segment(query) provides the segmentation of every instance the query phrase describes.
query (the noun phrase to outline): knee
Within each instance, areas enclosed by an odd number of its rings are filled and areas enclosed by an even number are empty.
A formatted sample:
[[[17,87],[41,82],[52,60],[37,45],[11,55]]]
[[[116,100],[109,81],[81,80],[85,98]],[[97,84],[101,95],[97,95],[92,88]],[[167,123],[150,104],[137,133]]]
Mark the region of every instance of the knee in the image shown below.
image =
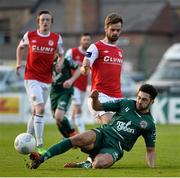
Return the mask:
[[[104,161],[95,160],[94,162],[93,160],[92,167],[92,168],[96,169],[107,168],[108,168],[112,165],[110,165]]]
[[[84,138],[79,135],[75,135],[77,136],[72,137],[72,142],[73,146],[76,146],[82,148],[86,143]]]
[[[112,166],[113,165],[113,161],[105,158],[103,160],[103,157],[99,158],[95,158],[92,164],[92,168],[97,169],[104,168],[108,168]]]
[[[82,111],[81,110],[81,106],[80,105],[76,105],[75,104],[74,109],[76,115],[80,115]]]
[[[62,122],[64,117],[64,114],[60,112],[55,112],[54,114],[54,118],[58,124],[59,123]]]
[[[39,104],[41,105],[37,105],[35,108],[34,113],[37,114],[43,115],[45,111],[44,106],[43,104]]]

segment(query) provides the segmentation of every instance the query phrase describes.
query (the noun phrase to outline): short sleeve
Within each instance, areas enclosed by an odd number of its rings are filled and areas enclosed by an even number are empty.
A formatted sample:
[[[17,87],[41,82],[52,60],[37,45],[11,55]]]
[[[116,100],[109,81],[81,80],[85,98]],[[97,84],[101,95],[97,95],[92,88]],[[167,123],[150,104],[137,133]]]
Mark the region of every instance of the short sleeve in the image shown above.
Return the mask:
[[[28,32],[26,32],[21,40],[19,44],[19,46],[25,46],[29,45],[29,43]]]
[[[145,132],[144,131],[143,136],[145,141],[146,147],[155,147],[156,135],[156,131],[155,124],[153,124],[152,127]]]
[[[105,111],[115,111],[113,112],[119,111],[122,107],[123,103],[123,99],[119,99],[119,100],[107,102],[106,103],[102,103],[102,106]]]
[[[58,51],[60,54],[64,54],[63,41],[61,35],[59,35],[59,38],[57,43],[57,47]]]
[[[98,57],[99,53],[97,47],[93,44],[91,44],[87,50],[85,57],[87,59],[90,61],[90,65],[91,67],[94,62]]]
[[[72,58],[72,49],[68,49],[65,54],[65,58]]]
[[[68,58],[66,58],[66,60],[71,69],[74,69],[75,70],[79,67],[77,63],[70,57]]]

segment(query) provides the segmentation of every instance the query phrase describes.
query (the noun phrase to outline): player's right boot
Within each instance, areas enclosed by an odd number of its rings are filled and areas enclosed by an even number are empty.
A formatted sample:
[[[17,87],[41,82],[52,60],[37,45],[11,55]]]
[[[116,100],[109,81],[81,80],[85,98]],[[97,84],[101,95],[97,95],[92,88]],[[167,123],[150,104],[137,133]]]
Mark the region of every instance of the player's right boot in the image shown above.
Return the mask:
[[[92,168],[92,163],[91,162],[86,160],[86,161],[78,163],[74,163],[74,162],[64,164],[64,168],[83,168],[87,169]]]
[[[44,162],[44,160],[43,156],[42,156],[37,152],[32,152],[29,156],[29,157],[31,161],[26,163],[26,166],[30,169],[37,169],[40,165],[40,164]]]

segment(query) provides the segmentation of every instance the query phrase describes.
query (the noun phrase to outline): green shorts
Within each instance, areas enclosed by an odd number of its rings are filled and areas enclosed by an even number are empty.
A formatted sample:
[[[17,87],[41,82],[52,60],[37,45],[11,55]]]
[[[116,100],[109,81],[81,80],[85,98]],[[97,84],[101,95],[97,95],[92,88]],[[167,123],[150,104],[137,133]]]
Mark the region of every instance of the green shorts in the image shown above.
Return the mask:
[[[105,133],[104,133],[102,128],[95,128],[97,129],[93,129],[91,130],[95,131],[96,135],[96,140],[94,148],[89,152],[92,157],[93,157],[98,154],[100,153],[104,153],[104,154],[106,153],[111,155],[113,159],[113,162],[115,162],[122,158],[123,154],[124,153],[122,148],[121,147],[120,142],[112,137],[109,136]]]
[[[58,93],[52,92],[54,93],[50,93],[51,107],[51,108],[54,112],[57,108],[66,112],[68,109],[70,105],[71,101],[72,93],[68,92]]]

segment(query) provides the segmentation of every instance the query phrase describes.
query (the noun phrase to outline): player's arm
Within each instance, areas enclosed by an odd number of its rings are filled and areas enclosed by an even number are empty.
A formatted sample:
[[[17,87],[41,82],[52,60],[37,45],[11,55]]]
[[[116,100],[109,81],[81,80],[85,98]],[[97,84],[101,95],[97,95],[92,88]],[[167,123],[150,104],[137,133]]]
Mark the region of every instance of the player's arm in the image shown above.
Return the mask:
[[[20,73],[20,69],[22,64],[22,60],[26,46],[27,47],[29,43],[28,37],[28,33],[26,33],[23,38],[18,45],[16,51],[16,74],[19,75]]]
[[[60,73],[60,69],[62,65],[64,62],[64,55],[60,53],[57,53],[57,57],[56,70],[57,73]]]
[[[93,98],[92,99],[92,100],[91,104],[93,109],[97,111],[111,111],[115,112],[120,110],[123,105],[124,102],[123,99],[122,99],[115,101],[111,101],[103,103],[102,103],[98,100],[99,92],[97,90],[93,90],[90,95],[89,97]]]
[[[93,98],[92,99],[92,108],[97,111],[102,111],[103,110],[103,106],[102,105],[98,99],[99,93],[97,90],[93,90],[90,95],[89,97]]]
[[[155,166],[155,145],[156,135],[156,131],[155,124],[153,124],[150,130],[149,128],[146,132],[145,131],[143,135],[146,145],[146,159],[147,163],[150,168],[154,168]]]
[[[86,56],[84,59],[80,70],[81,70],[81,74],[84,75],[88,75],[90,71],[90,62],[88,58],[87,60]]]
[[[92,66],[94,62],[98,57],[99,53],[97,47],[93,44],[92,43],[88,49],[87,48],[86,56],[84,58],[81,69],[81,74],[85,75],[89,74],[91,66]]]
[[[26,47],[18,45],[16,52],[16,61],[17,59],[16,63],[17,61],[16,68],[16,74],[19,75],[20,73],[20,68],[22,63],[22,59],[24,52],[24,48]]]
[[[70,88],[74,82],[80,75],[80,67],[78,67],[75,71],[71,78],[67,80],[63,83],[63,87],[66,88]]]
[[[150,168],[154,168],[155,166],[155,147],[146,147],[146,159],[147,163]]]

